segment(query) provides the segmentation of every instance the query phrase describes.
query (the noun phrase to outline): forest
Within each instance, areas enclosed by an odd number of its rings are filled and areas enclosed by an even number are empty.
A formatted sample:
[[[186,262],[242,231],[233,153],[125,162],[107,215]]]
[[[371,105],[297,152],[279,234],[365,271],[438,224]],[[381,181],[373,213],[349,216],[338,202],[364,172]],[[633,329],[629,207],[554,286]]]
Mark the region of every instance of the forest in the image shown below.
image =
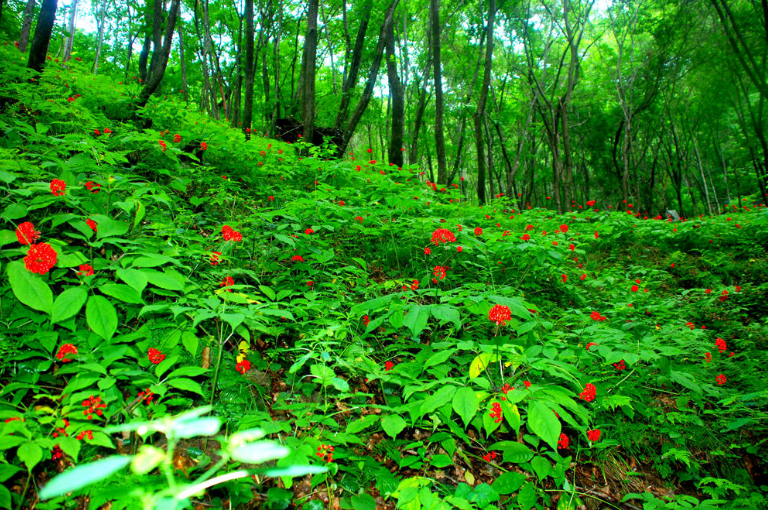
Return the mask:
[[[318,509],[712,510],[768,508],[768,211],[768,0],[231,0],[0,0],[0,446],[0,508],[37,510]]]

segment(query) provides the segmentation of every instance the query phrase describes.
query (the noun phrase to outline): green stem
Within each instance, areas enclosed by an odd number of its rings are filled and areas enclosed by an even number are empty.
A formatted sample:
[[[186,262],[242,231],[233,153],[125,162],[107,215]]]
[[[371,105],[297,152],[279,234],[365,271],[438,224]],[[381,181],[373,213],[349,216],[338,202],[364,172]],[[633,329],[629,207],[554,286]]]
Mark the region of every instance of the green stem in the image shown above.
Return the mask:
[[[32,471],[28,469],[28,476],[23,490],[20,497],[18,509],[19,510],[23,507],[24,499],[29,486],[29,483],[32,476],[31,472]]]

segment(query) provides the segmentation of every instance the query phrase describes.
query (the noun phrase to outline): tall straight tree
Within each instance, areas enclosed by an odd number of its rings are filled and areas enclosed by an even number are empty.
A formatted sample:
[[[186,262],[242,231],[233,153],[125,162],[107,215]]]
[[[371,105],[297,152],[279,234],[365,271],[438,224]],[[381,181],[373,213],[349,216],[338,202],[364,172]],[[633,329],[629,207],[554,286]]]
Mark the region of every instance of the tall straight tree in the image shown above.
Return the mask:
[[[486,30],[486,50],[484,66],[484,75],[479,97],[477,109],[474,116],[474,129],[478,166],[478,179],[477,190],[479,202],[483,205],[486,201],[485,190],[486,166],[483,137],[483,131],[485,123],[485,110],[490,86],[494,40],[494,27],[496,8],[496,0],[490,0],[487,25]]]
[[[35,31],[30,50],[27,67],[42,73],[55,19],[57,4],[57,0],[43,0]]]
[[[398,72],[397,59],[395,53],[394,23],[390,23],[388,27],[386,38],[387,64],[387,70],[389,87],[392,100],[391,134],[388,153],[389,161],[399,167],[403,166],[403,143],[405,116],[405,104],[403,87]]]
[[[318,6],[318,0],[310,0],[307,21],[307,31],[304,44],[304,52],[303,95],[303,138],[307,143],[311,143],[313,139],[315,119],[315,79],[316,57],[318,35],[317,30]]]
[[[351,53],[351,62],[345,60],[345,69],[344,78],[342,86],[342,94],[340,106],[337,114],[334,126],[337,129],[342,129],[348,120],[348,111],[350,104],[352,94],[356,85],[360,68],[366,35],[370,17],[371,10],[371,0],[366,0],[366,3],[363,7],[354,48]],[[349,59],[349,51],[347,51],[347,59]]]
[[[439,11],[440,5],[439,0],[430,0],[430,18],[432,22],[431,31],[433,55],[435,99],[435,134],[436,150],[438,162],[438,172],[437,183],[442,184],[447,184],[448,177],[445,150],[445,143],[443,122],[444,118],[444,103],[442,83],[441,44],[440,36],[441,32]]]
[[[245,22],[246,28],[245,32],[246,44],[245,71],[245,92],[243,118],[243,128],[246,140],[250,140],[250,130],[252,122],[253,112],[254,78],[254,5],[253,0],[245,0]]]
[[[75,23],[77,12],[78,0],[72,0],[69,7],[70,11],[70,16],[67,30],[69,34],[66,38],[63,53],[63,61],[65,62],[71,59],[71,53],[72,55],[74,37],[75,27]]]
[[[180,0],[172,0],[167,20],[162,48],[160,54],[154,61],[154,66],[149,69],[150,77],[141,91],[139,99],[138,106],[142,107],[146,105],[150,97],[158,88],[163,78],[170,54],[173,36],[180,6]]]
[[[23,17],[22,28],[19,40],[19,50],[23,53],[25,52],[29,41],[29,38],[35,5],[35,0],[27,0],[27,1]]]

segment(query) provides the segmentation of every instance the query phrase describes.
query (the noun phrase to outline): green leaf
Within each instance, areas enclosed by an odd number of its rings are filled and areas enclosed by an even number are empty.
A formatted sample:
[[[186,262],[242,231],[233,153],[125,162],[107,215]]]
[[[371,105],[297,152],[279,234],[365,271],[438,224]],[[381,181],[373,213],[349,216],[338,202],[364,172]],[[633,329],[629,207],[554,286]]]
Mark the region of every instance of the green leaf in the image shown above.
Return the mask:
[[[379,420],[379,416],[374,414],[370,414],[365,416],[364,416],[357,420],[348,423],[346,428],[345,433],[353,435],[358,433],[367,428],[377,421]]]
[[[528,411],[528,428],[535,434],[548,444],[552,449],[556,451],[558,442],[562,427],[560,422],[550,408],[541,402],[535,401],[530,404]]]
[[[437,408],[442,406],[449,402],[451,402],[457,389],[457,387],[453,385],[445,385],[433,394],[426,398],[421,404],[420,413],[421,416],[434,412]]]
[[[142,271],[148,279],[151,284],[165,290],[180,291],[184,290],[185,283],[183,278],[180,279],[178,273],[167,270],[165,272],[155,271],[157,270],[142,269]]]
[[[104,215],[97,214],[89,217],[97,224],[96,239],[102,239],[108,237],[118,237],[127,233],[129,229],[129,225],[126,223],[121,221],[117,221]]]
[[[40,275],[34,274],[27,270],[23,262],[17,260],[9,263],[7,267],[8,276],[11,287],[14,294],[20,302],[35,310],[42,311],[50,315],[52,313],[53,299],[53,295],[50,288]]]
[[[22,471],[20,467],[10,464],[0,464],[0,484],[6,481],[17,473]]]
[[[82,286],[70,288],[61,293],[56,299],[53,304],[52,311],[52,323],[58,323],[76,315],[81,309],[85,303],[88,296],[86,288]]]
[[[394,439],[406,426],[406,421],[398,415],[387,415],[381,419],[382,428],[390,437]]]
[[[116,274],[117,277],[135,290],[140,294],[142,293],[148,282],[148,275],[141,271],[136,269],[117,269]]]
[[[318,378],[323,386],[327,386],[331,384],[331,382],[335,376],[334,371],[330,367],[323,365],[319,364],[315,364],[310,367],[310,372],[314,377]]]
[[[275,295],[274,291],[269,287],[262,285],[258,285],[259,289],[261,290],[264,295],[272,301],[275,301],[276,296]]]
[[[498,493],[504,495],[511,494],[519,490],[525,482],[526,477],[523,473],[511,472],[507,472],[498,477],[492,484],[492,488]]]
[[[203,374],[208,373],[209,369],[193,366],[185,366],[187,367],[182,367],[175,370],[168,375],[168,378],[171,379],[177,377],[196,377]]]
[[[364,493],[357,495],[353,495],[350,500],[353,510],[376,510],[376,500],[370,495],[366,493]]]
[[[88,325],[93,332],[108,342],[117,330],[118,322],[116,310],[110,301],[102,296],[90,296],[86,308],[86,318]]]
[[[31,471],[42,459],[43,455],[43,451],[36,443],[28,442],[20,445],[17,451],[17,455],[22,462],[26,465],[28,470]]]
[[[454,307],[447,305],[435,305],[431,307],[431,312],[432,316],[441,321],[452,322],[457,330],[461,327],[461,319],[459,311]]]
[[[176,379],[172,379],[165,382],[170,386],[181,390],[188,391],[204,396],[202,389],[199,383],[191,379],[183,378]]]
[[[524,444],[513,441],[503,441],[492,444],[488,447],[488,451],[499,450],[504,454],[504,462],[521,463],[528,462],[533,456],[533,452]]]
[[[479,376],[492,361],[495,361],[496,356],[490,353],[484,352],[477,355],[470,365],[469,376],[471,380]]]
[[[501,406],[504,419],[516,432],[518,435],[520,429],[521,419],[519,411],[517,405],[510,404],[507,400],[501,400]]]
[[[99,291],[107,295],[126,303],[137,304],[145,304],[139,293],[133,288],[127,285],[119,284],[105,284],[98,287]]]
[[[403,325],[411,331],[412,336],[417,336],[426,328],[430,314],[430,310],[428,306],[414,305],[406,315],[403,321]]]
[[[10,203],[4,210],[1,216],[6,220],[10,221],[22,218],[27,215],[28,211],[27,206],[19,203]]]
[[[220,315],[221,319],[228,323],[232,328],[233,331],[242,324],[245,318],[244,314],[240,313],[224,313]]]
[[[463,387],[458,389],[453,398],[452,405],[454,410],[462,419],[466,428],[479,409],[479,400],[476,391],[468,387]]]
[[[114,456],[91,463],[79,466],[65,472],[51,480],[39,493],[40,500],[44,500],[63,495],[104,479],[126,466],[131,462],[131,456]]]
[[[186,350],[194,357],[196,353],[199,346],[199,340],[196,335],[193,331],[183,331],[181,339],[182,343]]]
[[[241,462],[253,464],[259,464],[271,460],[283,458],[290,453],[289,449],[273,441],[260,441],[252,443],[244,443],[237,446],[230,451],[231,455],[234,460]]]
[[[448,455],[442,454],[437,454],[432,456],[430,461],[431,465],[435,467],[441,469],[453,465],[453,461]]]
[[[537,456],[532,459],[531,464],[532,469],[539,479],[541,481],[552,473],[552,466],[548,460],[541,456]]]

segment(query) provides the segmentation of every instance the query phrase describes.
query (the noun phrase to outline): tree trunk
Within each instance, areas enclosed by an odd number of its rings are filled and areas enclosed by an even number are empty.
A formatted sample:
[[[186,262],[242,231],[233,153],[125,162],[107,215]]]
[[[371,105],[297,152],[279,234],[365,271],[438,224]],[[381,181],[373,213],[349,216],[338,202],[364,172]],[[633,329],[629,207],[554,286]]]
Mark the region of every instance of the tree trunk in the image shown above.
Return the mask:
[[[162,32],[163,14],[164,0],[154,0],[153,9],[152,32],[152,55],[149,66],[148,80],[151,80],[156,65],[157,59],[161,51],[162,41]]]
[[[149,52],[151,43],[151,34],[147,31],[139,58],[139,77],[142,82],[146,82],[148,73],[147,63],[148,63]]]
[[[78,1],[74,0],[73,1],[70,6],[70,14],[68,26],[67,30],[69,34],[65,41],[62,60],[65,62],[69,61],[71,57],[73,46],[74,35]]]
[[[185,60],[184,49],[183,33],[182,29],[182,25],[180,22],[178,26],[179,47],[180,61],[182,77],[183,95],[185,102],[189,102],[188,86]]]
[[[157,89],[162,81],[169,58],[176,20],[179,12],[180,0],[172,0],[167,21],[163,45],[161,53],[156,60],[155,67],[152,72],[152,75],[143,88],[140,95],[138,106],[142,107],[146,105],[150,97]]]
[[[29,40],[29,36],[31,28],[35,4],[35,0],[27,0],[23,19],[22,28],[19,41],[19,49],[22,54],[26,51]]]
[[[492,68],[492,64],[494,40],[494,28],[496,5],[496,0],[490,0],[487,25],[486,30],[486,53],[483,80],[478,101],[478,106],[474,116],[474,122],[475,142],[477,154],[478,172],[478,176],[477,193],[480,204],[485,204],[486,200],[485,190],[486,170],[486,164],[484,151],[483,130],[485,119],[485,109],[489,92]]]
[[[342,147],[340,152],[344,154],[356,127],[367,107],[371,99],[381,63],[382,56],[383,56],[386,31],[388,26],[393,23],[394,12],[400,0],[393,0],[385,14],[380,31],[376,51],[368,78],[362,95],[353,113],[348,122],[344,131]]]
[[[392,100],[392,118],[391,134],[389,148],[389,163],[392,163],[399,167],[403,167],[403,144],[405,113],[405,104],[402,84],[398,75],[397,62],[395,52],[394,23],[390,23],[386,35],[387,69],[389,88]]]
[[[435,134],[436,152],[438,163],[438,172],[437,183],[442,184],[447,184],[447,165],[445,151],[445,143],[443,122],[444,118],[444,102],[442,86],[441,45],[440,35],[441,33],[439,17],[439,0],[430,0],[430,17],[432,22],[431,33],[434,63],[434,78],[435,98],[436,102],[435,109]]]
[[[36,28],[30,50],[27,67],[41,73],[43,69],[55,19],[57,4],[57,0],[43,0]]]
[[[245,68],[245,82],[243,120],[243,129],[245,133],[245,139],[250,140],[251,136],[250,131],[252,124],[254,85],[254,9],[253,0],[245,0],[245,23],[246,27],[245,34],[246,43]]]
[[[304,92],[303,97],[303,137],[305,142],[311,144],[313,139],[315,118],[315,81],[316,59],[317,41],[318,37],[317,30],[318,8],[319,0],[309,0],[309,7],[307,21],[307,32],[304,43],[305,53],[304,83],[303,88]]]
[[[93,71],[95,76],[97,74],[98,70],[100,55],[103,42],[103,37],[105,21],[105,17],[107,5],[107,0],[102,0],[102,3],[100,17],[98,24],[98,40],[95,58],[94,63],[94,67]]]
[[[349,66],[349,71],[346,75],[342,87],[342,95],[339,110],[334,125],[335,129],[342,129],[348,120],[348,111],[353,93],[356,85],[362,60],[363,47],[370,18],[371,8],[371,2],[368,0],[363,9],[354,48],[352,52],[352,60]]]

